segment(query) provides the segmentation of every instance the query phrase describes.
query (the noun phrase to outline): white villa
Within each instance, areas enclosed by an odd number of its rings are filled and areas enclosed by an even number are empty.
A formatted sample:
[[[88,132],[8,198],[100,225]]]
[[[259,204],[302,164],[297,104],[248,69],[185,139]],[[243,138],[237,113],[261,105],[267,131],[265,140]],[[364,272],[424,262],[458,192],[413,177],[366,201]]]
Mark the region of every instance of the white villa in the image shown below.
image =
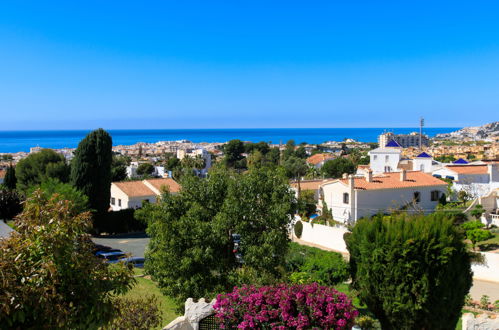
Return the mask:
[[[177,182],[170,178],[164,179],[152,179],[132,181],[114,182],[111,185],[111,197],[110,206],[113,211],[116,211],[129,208],[138,208],[142,207],[144,202],[148,202],[152,203],[156,202],[158,198],[161,194],[163,189],[167,189],[172,193],[178,193],[180,186]]]
[[[368,170],[365,176],[361,177],[351,175],[347,178],[328,181],[321,185],[321,194],[326,205],[330,209],[335,220],[346,223],[354,223],[360,218],[374,215],[380,212],[384,213],[394,210],[405,209],[412,212],[421,211],[427,213],[433,212],[438,203],[439,199],[446,191],[447,183],[429,174],[418,171],[407,171],[384,173],[373,176],[373,171]]]

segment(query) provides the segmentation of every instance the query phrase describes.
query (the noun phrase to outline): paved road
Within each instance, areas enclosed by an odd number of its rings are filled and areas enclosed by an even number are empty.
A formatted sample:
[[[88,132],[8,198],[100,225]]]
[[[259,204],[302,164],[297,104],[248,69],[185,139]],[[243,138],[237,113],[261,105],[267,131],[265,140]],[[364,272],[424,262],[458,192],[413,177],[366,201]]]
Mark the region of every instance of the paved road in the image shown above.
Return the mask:
[[[470,294],[473,300],[480,300],[481,296],[485,295],[489,296],[492,302],[499,300],[499,282],[493,282],[478,280],[474,280],[473,285],[470,291]]]
[[[117,235],[113,236],[109,236],[93,237],[92,239],[95,243],[112,247],[113,248],[120,249],[125,252],[129,253],[133,256],[144,257],[145,249],[150,239],[143,233],[139,233],[137,234]]]

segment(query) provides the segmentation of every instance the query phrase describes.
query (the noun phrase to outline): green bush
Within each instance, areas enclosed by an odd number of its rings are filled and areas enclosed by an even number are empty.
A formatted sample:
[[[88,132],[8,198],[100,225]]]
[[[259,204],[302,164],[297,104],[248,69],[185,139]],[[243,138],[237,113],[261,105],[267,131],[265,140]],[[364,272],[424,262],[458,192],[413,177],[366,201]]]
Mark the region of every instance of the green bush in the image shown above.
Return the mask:
[[[352,287],[358,291],[360,301],[365,304],[381,323],[383,329],[454,329],[459,319],[466,295],[472,285],[471,254],[463,241],[462,231],[454,225],[452,220],[444,214],[409,216],[401,214],[388,217],[378,216],[368,219],[359,220],[350,235],[346,236],[347,247],[350,253],[350,266],[352,278]]]
[[[146,227],[145,223],[140,221],[135,218],[135,209],[125,209],[117,211],[111,211],[103,214],[99,214],[95,215],[94,222],[94,228],[99,234],[104,232],[109,234],[126,233],[131,232],[144,231]]]
[[[297,238],[301,238],[303,230],[303,225],[301,221],[297,221],[295,225],[294,226],[294,231],[295,235]]]
[[[114,318],[112,320],[104,329],[122,330],[132,329],[137,330],[148,330],[156,327],[160,325],[162,320],[161,314],[156,296],[150,295],[143,298],[132,299],[128,298],[118,298],[114,300],[115,314]]]
[[[291,243],[286,258],[286,268],[289,273],[289,278],[291,282],[301,284],[313,282],[317,282],[322,285],[326,285],[331,286],[346,281],[349,277],[349,270],[347,262],[343,259],[342,255],[338,253],[300,245],[296,243]]]

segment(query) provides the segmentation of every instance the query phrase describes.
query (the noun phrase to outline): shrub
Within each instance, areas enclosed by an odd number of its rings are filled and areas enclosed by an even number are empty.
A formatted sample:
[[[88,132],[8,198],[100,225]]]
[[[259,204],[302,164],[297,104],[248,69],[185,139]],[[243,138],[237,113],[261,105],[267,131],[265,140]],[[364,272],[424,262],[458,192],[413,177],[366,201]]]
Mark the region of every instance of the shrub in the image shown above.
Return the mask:
[[[321,287],[316,283],[311,284],[288,286],[284,285],[272,286],[266,286],[258,288],[251,286],[236,287],[231,293],[218,295],[214,306],[215,314],[221,328],[228,328],[251,329],[255,328],[268,329],[306,329],[310,328],[335,329],[349,329],[353,326],[355,318],[358,314],[351,302],[345,295],[329,287]]]
[[[105,233],[111,234],[124,233],[140,231],[144,231],[146,227],[145,223],[140,221],[135,218],[135,209],[124,209],[117,211],[111,211],[103,214],[99,214],[95,215],[94,228],[98,233],[107,232]]]
[[[362,330],[366,330],[377,329],[378,327],[377,321],[371,317],[366,315],[362,315],[364,316],[361,316],[356,319],[356,323]]]
[[[488,311],[490,303],[490,297],[487,295],[482,295],[480,299],[480,308]]]
[[[301,238],[303,230],[303,225],[301,221],[297,221],[295,225],[294,226],[294,231],[295,235],[297,238]]]
[[[7,189],[1,186],[0,187],[0,220],[4,220],[4,221],[12,219],[18,214],[22,211],[21,197],[16,191]]]
[[[143,298],[132,299],[126,298],[118,298],[114,300],[114,306],[116,310],[115,316],[109,324],[104,329],[123,330],[133,329],[136,330],[148,330],[156,327],[160,325],[162,320],[161,313],[158,304],[157,297],[150,295]]]
[[[460,316],[466,295],[472,285],[471,255],[463,241],[462,232],[444,214],[433,214],[428,216],[393,215],[385,219],[381,216],[359,220],[355,226],[351,235],[346,236],[347,247],[350,253],[350,264],[353,288],[359,292],[359,298],[378,319],[383,329],[441,329],[454,328]]]

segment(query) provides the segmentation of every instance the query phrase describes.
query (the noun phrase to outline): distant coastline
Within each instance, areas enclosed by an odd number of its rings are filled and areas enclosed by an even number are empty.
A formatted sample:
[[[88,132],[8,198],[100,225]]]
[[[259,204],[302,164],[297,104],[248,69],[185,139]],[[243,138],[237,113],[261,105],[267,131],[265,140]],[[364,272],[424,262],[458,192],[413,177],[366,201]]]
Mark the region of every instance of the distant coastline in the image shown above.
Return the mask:
[[[208,142],[224,142],[234,139],[256,142],[264,141],[276,144],[293,139],[297,144],[302,142],[317,144],[329,141],[341,141],[347,138],[353,139],[363,142],[376,142],[378,135],[386,131],[390,131],[399,134],[406,134],[412,132],[419,131],[419,128],[261,128],[251,129],[188,129],[108,130],[113,139],[113,145],[131,145],[141,142],[152,143],[160,141],[167,141],[188,140],[195,143]],[[0,131],[0,153],[28,152],[31,147],[37,147],[58,149],[67,148],[75,148],[90,130],[65,130],[56,131]],[[430,127],[424,128],[423,133],[433,138],[436,134],[449,133],[457,130],[461,127],[456,128],[448,127],[441,128]]]

